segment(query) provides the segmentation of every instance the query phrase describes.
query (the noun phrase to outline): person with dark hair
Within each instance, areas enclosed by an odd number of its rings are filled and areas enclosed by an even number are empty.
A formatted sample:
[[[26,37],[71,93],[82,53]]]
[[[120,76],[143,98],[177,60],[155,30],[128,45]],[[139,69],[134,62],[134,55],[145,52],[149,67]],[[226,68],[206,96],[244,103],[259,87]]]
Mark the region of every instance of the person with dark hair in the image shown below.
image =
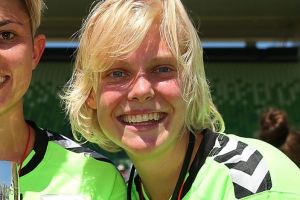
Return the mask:
[[[288,121],[287,113],[281,110],[274,108],[269,108],[261,115],[260,122],[260,131],[258,137],[259,139],[264,141],[278,148],[283,152],[293,161],[300,167],[300,134],[296,131],[290,128]]]
[[[259,133],[258,138],[278,148],[284,143],[289,133],[289,127],[286,113],[280,110],[274,108],[270,108],[262,114],[260,121],[260,129]]]
[[[280,149],[294,162],[296,163],[299,168],[300,168],[300,136],[299,132],[293,131],[291,132],[290,132],[285,141],[283,145],[281,145]]]

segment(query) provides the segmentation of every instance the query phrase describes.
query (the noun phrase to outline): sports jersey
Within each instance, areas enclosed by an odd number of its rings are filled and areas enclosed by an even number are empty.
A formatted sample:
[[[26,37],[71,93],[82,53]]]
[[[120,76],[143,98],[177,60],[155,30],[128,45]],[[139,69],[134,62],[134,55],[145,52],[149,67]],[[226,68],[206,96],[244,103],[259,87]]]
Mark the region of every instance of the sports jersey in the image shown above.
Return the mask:
[[[121,200],[126,198],[126,186],[120,174],[112,163],[106,158],[95,152],[83,147],[77,143],[69,139],[62,135],[53,133],[39,128],[33,123],[29,122],[34,129],[36,134],[35,141],[33,149],[24,161],[24,167],[22,167],[20,175],[20,185],[21,199],[26,200],[102,200]]]
[[[202,132],[203,137],[201,144],[198,148],[196,155],[185,177],[180,199],[187,200],[232,200],[237,199],[250,200],[300,200],[300,169],[287,157],[280,151],[274,147],[264,142],[254,139],[240,137],[233,135],[227,135],[213,132],[207,129]],[[142,187],[138,176],[136,173],[134,180],[128,187],[131,191],[131,197],[127,198],[138,200],[142,194],[144,200],[149,199]]]

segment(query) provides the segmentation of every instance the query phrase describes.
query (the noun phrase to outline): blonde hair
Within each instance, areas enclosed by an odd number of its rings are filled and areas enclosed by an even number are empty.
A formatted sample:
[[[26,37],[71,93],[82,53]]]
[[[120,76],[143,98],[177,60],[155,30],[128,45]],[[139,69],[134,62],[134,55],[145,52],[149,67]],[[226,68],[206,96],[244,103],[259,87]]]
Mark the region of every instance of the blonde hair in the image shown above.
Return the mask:
[[[120,57],[126,55],[139,47],[153,22],[159,15],[160,23],[160,31],[161,37],[165,39],[172,53],[177,60],[179,69],[183,83],[183,97],[186,102],[187,110],[185,121],[186,126],[191,132],[205,128],[209,128],[218,131],[224,131],[224,123],[222,118],[215,107],[212,101],[209,89],[205,76],[202,54],[202,50],[197,33],[184,8],[180,0],[105,0],[107,1],[97,3],[92,10],[83,25],[80,34],[79,46],[72,77],[67,85],[62,98],[65,103],[67,112],[69,116],[73,135],[79,140],[83,137],[90,141],[98,144],[103,148],[109,151],[116,151],[120,148],[102,133],[97,120],[97,113],[86,105],[86,101],[91,91],[94,90],[96,94],[100,74],[111,67],[115,60]]]
[[[33,37],[35,35],[37,30],[39,27],[41,22],[41,18],[42,12],[45,7],[43,0],[20,0],[24,3],[25,7],[25,10],[28,15],[30,20],[30,24]]]

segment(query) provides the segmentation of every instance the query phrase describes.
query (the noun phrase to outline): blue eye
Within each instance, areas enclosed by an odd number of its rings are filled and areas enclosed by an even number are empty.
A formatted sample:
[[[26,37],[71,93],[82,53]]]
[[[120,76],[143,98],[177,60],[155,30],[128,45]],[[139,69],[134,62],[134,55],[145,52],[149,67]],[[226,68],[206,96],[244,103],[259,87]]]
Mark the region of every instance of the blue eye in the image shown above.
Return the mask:
[[[110,74],[110,77],[115,78],[119,78],[124,77],[129,75],[125,72],[120,70],[114,70],[116,71],[112,71]]]
[[[154,71],[154,72],[161,73],[165,73],[169,72],[174,71],[171,67],[167,66],[161,66],[157,67]]]

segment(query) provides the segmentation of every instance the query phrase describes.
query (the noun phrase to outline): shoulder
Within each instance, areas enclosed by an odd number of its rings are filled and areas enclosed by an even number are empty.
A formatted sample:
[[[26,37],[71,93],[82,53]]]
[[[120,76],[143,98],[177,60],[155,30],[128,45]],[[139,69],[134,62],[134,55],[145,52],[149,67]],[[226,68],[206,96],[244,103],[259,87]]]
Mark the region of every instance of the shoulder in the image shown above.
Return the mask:
[[[42,190],[55,194],[59,193],[67,188],[72,188],[71,194],[73,193],[78,194],[79,191],[83,194],[91,195],[100,199],[123,199],[121,198],[112,198],[115,196],[122,197],[126,194],[125,184],[119,172],[109,159],[102,155],[88,148],[86,148],[69,138],[63,135],[39,128],[31,124],[35,128],[36,137],[33,152],[34,152],[33,156],[29,158],[27,163],[21,172],[21,184],[26,185],[27,189],[24,186],[22,190],[42,192],[40,186],[39,180],[43,176],[43,184],[47,186],[42,188]]]
[[[98,161],[100,161],[107,162],[112,164],[112,163],[108,158],[101,154],[87,147],[83,147],[82,145],[67,137],[61,134],[60,134],[46,130],[45,131],[49,139],[50,144],[51,143],[55,143],[59,148],[63,149],[68,152],[71,152],[75,154],[81,155],[87,158],[92,158]]]
[[[220,134],[215,141],[215,144],[209,155],[214,161],[224,166],[228,171],[228,175],[232,181],[236,198],[240,199],[263,192],[270,192],[291,193],[295,192],[297,185],[292,185],[299,176],[299,169],[282,153],[274,147],[264,142],[258,140],[229,135]],[[287,173],[291,175],[291,177],[286,177]],[[294,178],[294,181],[288,180]],[[289,188],[285,185],[291,186]]]
[[[62,134],[56,133],[56,132],[41,128],[37,126],[35,122],[27,120],[26,121],[35,131],[35,139],[34,150],[40,154],[42,154],[43,158],[46,150],[48,150],[47,151],[55,149],[60,150],[65,152],[69,152],[73,154],[84,155],[85,157],[89,157],[97,160],[105,162],[112,163],[108,158],[101,154],[89,148],[84,146]],[[50,144],[55,144],[55,146],[52,146]],[[51,147],[53,148],[49,148],[49,143]]]
[[[126,192],[125,187],[125,183],[121,175],[113,163],[108,158],[101,154],[90,149],[91,148],[84,147],[78,143],[63,135],[47,131],[47,134],[49,138],[49,150],[52,146],[53,151],[52,153],[52,157],[57,156],[64,155],[66,161],[64,163],[65,169],[69,170],[68,174],[72,171],[76,173],[80,172],[84,174],[84,176],[80,175],[81,177],[81,181],[86,182],[87,181],[91,184],[90,188],[94,188],[95,193],[96,193],[104,199],[122,199]],[[104,184],[106,185],[102,189],[96,188]]]
[[[77,159],[79,156],[78,162],[85,162],[83,169],[84,169],[85,179],[90,181],[88,182],[94,186],[89,186],[90,188],[94,188],[95,193],[99,198],[100,196],[104,199],[124,199],[126,195],[126,188],[125,183],[121,175],[117,169],[114,165],[108,158],[101,154],[81,145],[65,136],[59,134],[51,133],[47,131],[50,141],[58,145],[67,151],[73,153],[71,154],[76,154]],[[99,189],[99,185],[101,185],[101,189]]]

